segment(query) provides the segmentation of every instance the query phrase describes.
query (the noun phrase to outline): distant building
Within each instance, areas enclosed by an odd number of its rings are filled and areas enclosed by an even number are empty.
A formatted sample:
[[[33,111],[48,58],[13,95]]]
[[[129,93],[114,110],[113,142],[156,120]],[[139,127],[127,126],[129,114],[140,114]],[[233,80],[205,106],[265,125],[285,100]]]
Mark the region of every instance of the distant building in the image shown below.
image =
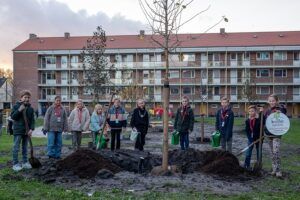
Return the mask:
[[[0,77],[0,110],[5,109],[11,109],[12,99],[12,89],[11,84],[7,78],[2,77],[1,79]]]
[[[219,105],[220,97],[225,96],[230,97],[235,115],[244,115],[246,102],[257,103],[265,103],[269,94],[278,93],[282,102],[286,104],[289,115],[300,117],[300,31],[253,32],[228,33],[223,30],[219,33],[195,34],[179,34],[178,38],[181,43],[170,55],[170,69],[169,73],[170,83],[170,107],[176,109],[180,104],[182,95],[189,96],[197,114],[204,113],[208,115],[214,115]],[[30,89],[32,93],[32,104],[42,112],[53,99],[55,95],[61,95],[63,104],[71,109],[78,98],[82,99],[89,105],[92,101],[91,92],[86,88],[83,81],[85,77],[80,59],[80,52],[89,37],[74,37],[66,32],[64,37],[38,37],[34,34],[30,34],[30,38],[21,44],[13,50],[14,72],[14,80],[20,81],[17,90],[24,89]],[[110,76],[116,85],[124,87],[134,84],[140,88],[133,98],[143,96],[150,104],[147,108],[156,107],[162,103],[163,78],[165,74],[165,59],[163,50],[151,40],[151,35],[144,35],[142,31],[136,35],[126,35],[108,36],[106,53],[109,61],[114,64],[118,70]],[[105,104],[109,99],[109,88],[107,94],[102,96],[101,102]],[[131,105],[128,99],[124,105],[129,109]]]

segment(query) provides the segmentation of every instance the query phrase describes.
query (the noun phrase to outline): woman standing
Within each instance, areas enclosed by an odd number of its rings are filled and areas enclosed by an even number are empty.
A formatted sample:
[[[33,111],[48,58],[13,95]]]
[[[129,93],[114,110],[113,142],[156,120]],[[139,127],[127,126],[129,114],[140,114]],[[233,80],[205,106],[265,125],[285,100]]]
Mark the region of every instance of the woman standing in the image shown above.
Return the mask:
[[[90,129],[92,133],[92,138],[94,145],[98,145],[96,143],[96,138],[99,133],[99,132],[103,127],[102,128],[105,118],[102,105],[98,104],[96,104],[94,110],[94,112],[92,114],[90,124]]]
[[[137,138],[135,145],[135,149],[142,151],[144,150],[145,141],[145,137],[147,133],[149,125],[149,116],[147,111],[145,108],[145,101],[142,99],[138,99],[137,102],[137,108],[134,109],[133,112],[130,125],[131,125],[132,129],[135,129],[140,133]]]
[[[72,133],[73,134],[72,139],[72,144],[74,149],[79,149],[81,145],[82,132],[87,130],[89,127],[90,119],[90,115],[88,110],[84,105],[82,100],[78,100],[75,109],[73,109],[69,117],[69,126]]]

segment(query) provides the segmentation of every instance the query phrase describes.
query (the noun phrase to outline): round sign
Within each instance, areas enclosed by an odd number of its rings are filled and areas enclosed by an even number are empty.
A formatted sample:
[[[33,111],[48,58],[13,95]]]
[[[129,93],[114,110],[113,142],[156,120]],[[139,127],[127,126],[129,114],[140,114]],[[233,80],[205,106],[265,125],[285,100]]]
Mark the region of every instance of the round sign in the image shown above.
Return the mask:
[[[290,127],[290,122],[288,117],[284,114],[279,112],[277,112],[270,114],[267,118],[266,123],[266,127],[268,131],[274,135],[282,135],[288,132],[288,131]]]

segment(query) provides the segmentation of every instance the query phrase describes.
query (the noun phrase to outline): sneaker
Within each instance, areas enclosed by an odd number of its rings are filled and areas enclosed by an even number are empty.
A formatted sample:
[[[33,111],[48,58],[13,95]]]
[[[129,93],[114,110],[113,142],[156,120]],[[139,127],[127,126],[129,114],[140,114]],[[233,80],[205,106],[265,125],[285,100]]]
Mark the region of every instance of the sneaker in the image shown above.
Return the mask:
[[[12,166],[14,167],[12,169],[17,172],[21,170],[22,170],[22,166],[20,164],[16,164]]]
[[[29,162],[25,162],[27,163],[22,164],[22,167],[25,169],[31,169],[32,167],[30,163]]]
[[[282,177],[282,172],[276,172],[276,177],[280,177],[278,178]]]

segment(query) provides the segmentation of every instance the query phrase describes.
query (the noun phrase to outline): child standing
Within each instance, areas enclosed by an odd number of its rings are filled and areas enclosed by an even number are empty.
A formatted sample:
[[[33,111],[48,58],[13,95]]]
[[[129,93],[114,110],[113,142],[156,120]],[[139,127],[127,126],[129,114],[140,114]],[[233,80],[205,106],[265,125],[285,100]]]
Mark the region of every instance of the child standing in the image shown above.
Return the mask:
[[[217,111],[216,116],[216,118],[215,129],[221,133],[221,145],[223,150],[227,151],[232,152],[232,134],[234,119],[234,114],[232,110],[230,105],[229,100],[227,97],[223,97],[221,100],[221,108]]]
[[[265,127],[264,131],[269,140],[269,146],[271,151],[272,165],[272,175],[276,175],[278,177],[282,177],[282,173],[280,169],[280,156],[279,152],[280,148],[281,136],[277,136],[270,133]],[[264,118],[265,116],[265,119],[271,114],[275,112],[282,112],[284,115],[287,112],[285,108],[279,105],[279,99],[277,95],[273,94],[268,97],[268,101],[269,107],[265,113]]]
[[[192,109],[189,104],[189,100],[188,97],[184,96],[182,99],[182,105],[178,108],[175,119],[174,125],[174,129],[178,131],[180,134],[180,140],[181,150],[187,150],[189,147],[189,134],[193,131],[194,123],[194,114]]]
[[[260,135],[261,119],[261,115],[258,116],[257,110],[256,106],[253,105],[248,107],[249,118],[245,120],[245,127],[246,133],[248,140],[248,145],[252,144],[255,141],[259,139]],[[246,155],[244,165],[245,168],[248,169],[250,168],[250,164],[252,153],[253,147],[254,145],[253,145],[246,151]],[[260,150],[259,152],[259,142],[258,142],[255,144],[256,150],[257,162],[262,154]],[[261,144],[262,146],[262,141]]]

